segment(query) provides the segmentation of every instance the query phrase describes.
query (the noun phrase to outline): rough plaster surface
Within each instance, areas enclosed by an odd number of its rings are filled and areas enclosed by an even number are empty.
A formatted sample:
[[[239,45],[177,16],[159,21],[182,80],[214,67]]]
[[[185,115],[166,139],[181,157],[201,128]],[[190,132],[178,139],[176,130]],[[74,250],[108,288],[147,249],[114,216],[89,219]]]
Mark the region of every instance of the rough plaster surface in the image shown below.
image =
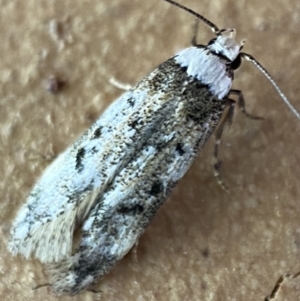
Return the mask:
[[[215,181],[210,163],[213,151],[213,138],[206,146],[187,175],[161,209],[140,241],[137,250],[137,262],[131,252],[96,288],[102,291],[100,296],[87,292],[72,298],[59,297],[64,300],[173,300],[203,300],[207,301],[240,300],[262,300],[270,294],[280,275],[300,271],[300,215],[299,197],[300,157],[299,148],[300,124],[283,104],[268,82],[249,63],[245,62],[236,75],[235,88],[243,90],[249,111],[266,118],[262,121],[251,121],[236,111],[234,123],[224,136],[221,149],[222,177],[231,191],[227,195]],[[34,183],[52,159],[74,141],[121,92],[107,82],[112,75],[121,81],[133,84],[163,61],[182,48],[189,45],[193,20],[189,15],[159,0],[103,0],[99,1],[83,0],[64,1],[56,0],[0,0],[0,173],[2,178],[0,184],[0,300],[58,300],[48,288],[32,289],[35,285],[48,282],[41,263],[12,257],[6,249],[10,226],[14,217]],[[190,0],[181,2],[203,14],[221,27],[235,27],[238,31],[238,39],[248,39],[244,50],[254,55],[268,70],[300,111],[299,95],[300,3],[295,0],[251,0]],[[300,300],[300,277],[284,281],[275,301]],[[47,80],[54,75],[65,82],[63,89],[56,96],[46,90]],[[208,28],[202,25],[198,39],[203,44],[213,37]]]

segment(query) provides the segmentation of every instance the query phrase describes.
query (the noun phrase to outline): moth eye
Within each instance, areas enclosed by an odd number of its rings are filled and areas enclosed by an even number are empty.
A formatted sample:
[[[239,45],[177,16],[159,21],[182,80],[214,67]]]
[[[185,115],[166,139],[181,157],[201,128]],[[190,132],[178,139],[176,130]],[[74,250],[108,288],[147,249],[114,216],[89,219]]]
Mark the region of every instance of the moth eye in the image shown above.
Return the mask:
[[[235,70],[239,68],[241,66],[242,60],[240,55],[239,54],[236,58],[231,64],[232,69]]]

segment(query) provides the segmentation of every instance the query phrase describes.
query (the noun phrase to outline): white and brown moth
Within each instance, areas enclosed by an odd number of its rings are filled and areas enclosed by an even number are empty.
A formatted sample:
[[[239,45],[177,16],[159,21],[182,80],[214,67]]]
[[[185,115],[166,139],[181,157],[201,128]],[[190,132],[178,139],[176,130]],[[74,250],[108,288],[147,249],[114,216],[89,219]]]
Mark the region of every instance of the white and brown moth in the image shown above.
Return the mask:
[[[235,102],[230,99],[231,95],[238,96],[238,103],[245,113],[242,93],[237,90],[231,90],[234,70],[238,67],[243,58],[253,63],[266,76],[295,115],[300,119],[299,113],[295,110],[264,68],[249,55],[241,52],[243,44],[235,41],[235,29],[219,30],[216,26],[197,13],[171,0],[164,0],[187,11],[209,26],[217,36],[205,46],[195,44],[181,51],[163,63],[113,103],[104,113],[82,136],[50,165],[33,189],[24,205],[19,212],[11,230],[9,249],[13,255],[21,254],[26,258],[34,256],[47,265],[50,276],[52,289],[58,294],[76,294],[94,284],[128,253],[146,228],[158,209],[167,198],[173,188],[186,173],[193,161],[224,115],[216,135],[219,140],[226,122],[231,121]],[[76,244],[73,240],[74,232],[80,228],[80,238]]]

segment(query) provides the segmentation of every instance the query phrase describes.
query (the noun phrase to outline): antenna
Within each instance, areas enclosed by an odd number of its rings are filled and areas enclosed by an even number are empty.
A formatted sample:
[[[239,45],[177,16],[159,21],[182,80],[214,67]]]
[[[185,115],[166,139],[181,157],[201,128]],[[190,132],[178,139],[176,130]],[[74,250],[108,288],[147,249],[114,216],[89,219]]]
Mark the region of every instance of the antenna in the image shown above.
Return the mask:
[[[284,102],[297,118],[298,119],[300,120],[300,114],[291,103],[285,95],[281,90],[275,81],[265,68],[255,59],[250,55],[246,53],[240,53],[241,58],[245,59],[245,60],[249,61],[257,67],[261,72],[269,81],[276,90],[279,95]],[[201,15],[190,9],[172,0],[162,0],[169,3],[181,9],[186,11],[200,20],[210,27],[213,32],[217,35],[219,35],[222,30],[218,30],[220,29],[213,23]]]
[[[300,121],[300,115],[299,113],[290,102],[283,92],[281,90],[275,81],[264,67],[254,58],[250,55],[246,53],[240,53],[240,56],[244,59],[251,62],[252,63],[256,66],[258,70],[260,70],[273,86],[276,90],[282,99],[289,108]]]
[[[217,35],[218,35],[220,31],[218,27],[213,23],[201,15],[190,9],[172,0],[162,0],[169,3],[180,8],[180,9],[184,10],[193,15],[198,19],[200,20],[210,27],[213,32]]]

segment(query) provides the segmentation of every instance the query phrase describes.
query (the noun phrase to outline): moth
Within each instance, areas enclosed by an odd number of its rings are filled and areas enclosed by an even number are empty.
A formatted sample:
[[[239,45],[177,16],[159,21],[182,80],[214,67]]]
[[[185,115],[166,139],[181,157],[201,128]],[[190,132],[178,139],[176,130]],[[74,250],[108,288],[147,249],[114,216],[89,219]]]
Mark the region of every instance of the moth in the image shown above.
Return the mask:
[[[219,30],[217,26],[195,12],[171,0],[163,0],[188,12],[210,27],[216,36],[206,45],[199,45],[194,41],[192,46],[181,51],[160,65],[145,77],[141,81],[118,98],[82,136],[53,162],[46,170],[29,195],[27,200],[19,212],[12,226],[9,250],[14,255],[20,254],[27,259],[33,256],[46,264],[50,276],[52,289],[57,294],[76,294],[94,284],[114,267],[130,250],[145,230],[158,209],[165,201],[174,187],[190,167],[198,153],[219,124],[217,132],[217,145],[226,123],[231,121],[235,104],[231,96],[238,96],[238,103],[245,112],[243,95],[241,91],[231,89],[235,70],[239,67],[242,59],[250,61],[266,76],[282,98],[299,120],[300,116],[265,69],[251,56],[241,51],[244,43],[235,41],[235,29],[225,29]],[[74,232],[80,230],[79,240],[74,242]]]

